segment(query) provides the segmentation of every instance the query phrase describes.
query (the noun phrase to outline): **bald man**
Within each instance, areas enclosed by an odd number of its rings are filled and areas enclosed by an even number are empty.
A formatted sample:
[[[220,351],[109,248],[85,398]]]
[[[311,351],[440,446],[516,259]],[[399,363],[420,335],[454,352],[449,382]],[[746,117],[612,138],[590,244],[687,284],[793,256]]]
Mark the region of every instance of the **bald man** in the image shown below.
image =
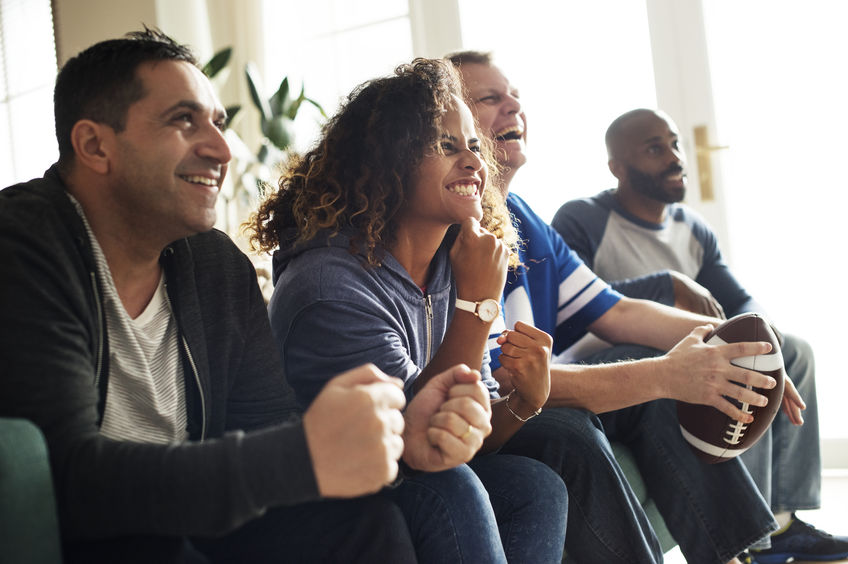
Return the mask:
[[[486,53],[464,52],[448,56],[462,75],[473,113],[493,143],[501,165],[508,206],[515,218],[523,244],[519,256],[524,266],[509,274],[504,290],[504,321],[509,331],[505,337],[491,335],[492,371],[501,383],[502,394],[513,390],[510,374],[525,351],[539,345],[514,327],[521,320],[553,335],[553,352],[558,355],[589,332],[618,345],[580,364],[551,363],[551,394],[543,412],[526,423],[501,451],[533,457],[553,467],[564,479],[570,495],[566,548],[569,556],[582,563],[652,563],[664,560],[657,537],[611,450],[610,439],[627,444],[634,453],[649,492],[688,562],[723,564],[738,561],[736,556],[778,526],[740,460],[714,465],[703,464],[694,456],[678,429],[674,399],[712,405],[739,420],[748,418],[733,410],[723,394],[740,397],[737,382],[758,380],[755,373],[737,370],[729,361],[744,354],[759,354],[771,348],[765,343],[747,343],[738,349],[712,348],[702,340],[718,319],[620,295],[590,270],[549,226],[511,188],[520,169],[526,162],[525,116],[517,90]],[[766,398],[749,397],[758,406]]]
[[[559,210],[551,224],[586,264],[622,294],[635,298],[650,299],[697,313],[722,317],[753,311],[768,317],[765,311],[734,277],[720,253],[715,234],[699,215],[682,203],[687,190],[686,161],[677,126],[665,112],[639,108],[617,117],[606,132],[609,169],[618,181],[617,188],[604,191],[594,197],[567,202]],[[821,464],[813,352],[807,341],[785,334],[782,348],[787,374],[806,403],[805,420],[779,414],[763,439],[741,457],[774,513],[781,528],[771,537],[771,547],[753,551],[758,562],[768,563],[795,560],[835,560],[848,557],[848,537],[832,537],[797,518],[794,511],[820,508]]]

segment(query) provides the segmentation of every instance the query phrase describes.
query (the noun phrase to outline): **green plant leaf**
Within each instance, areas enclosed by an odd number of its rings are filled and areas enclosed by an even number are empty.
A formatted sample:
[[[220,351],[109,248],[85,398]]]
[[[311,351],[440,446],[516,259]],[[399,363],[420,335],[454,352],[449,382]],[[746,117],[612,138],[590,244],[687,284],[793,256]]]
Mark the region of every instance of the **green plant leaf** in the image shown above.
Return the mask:
[[[286,114],[289,119],[294,120],[305,97],[304,90],[304,86],[302,85],[301,91],[297,99],[295,99],[287,109]]]
[[[304,101],[308,102],[318,109],[320,113],[324,118],[328,117],[325,111],[321,105],[316,101],[310,98],[306,97],[305,96]]]
[[[302,84],[301,91],[297,99],[294,100],[289,107],[286,113],[290,119],[294,120],[303,102],[308,102],[316,108],[324,118],[328,118],[322,106],[316,101],[305,96],[305,85]]]
[[[257,70],[252,63],[247,63],[245,67],[245,72],[252,101],[259,111],[263,122],[270,120],[274,117],[269,104],[262,94],[262,83]]]
[[[287,113],[287,108],[290,103],[288,78],[284,77],[278,89],[269,101],[273,117],[282,115]]]
[[[278,148],[284,152],[291,144],[294,138],[293,123],[287,116],[278,116],[264,123],[262,129],[264,135]]]
[[[269,150],[267,144],[262,144],[257,154],[257,158],[262,164],[267,164],[267,160],[269,155]]]
[[[218,74],[228,63],[232,54],[232,47],[225,47],[213,55],[213,56],[204,66],[202,70],[207,77],[212,78]]]
[[[226,127],[229,128],[233,120],[236,115],[240,110],[242,106],[240,105],[232,105],[225,108],[227,116],[226,123]]]

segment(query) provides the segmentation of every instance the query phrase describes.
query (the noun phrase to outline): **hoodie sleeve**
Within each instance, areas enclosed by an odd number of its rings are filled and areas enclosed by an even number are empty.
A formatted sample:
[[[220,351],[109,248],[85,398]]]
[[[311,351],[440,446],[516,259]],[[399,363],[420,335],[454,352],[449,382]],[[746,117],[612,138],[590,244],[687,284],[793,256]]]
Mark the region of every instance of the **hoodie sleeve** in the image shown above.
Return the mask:
[[[319,300],[299,309],[291,318],[286,315],[292,304],[283,304],[281,300],[271,300],[271,319],[282,348],[286,378],[295,390],[299,401],[305,406],[311,403],[327,382],[337,374],[367,363],[373,363],[387,374],[398,377],[410,384],[420,372],[409,356],[403,329],[391,316],[384,315],[385,310],[366,307],[360,302],[341,300]]]

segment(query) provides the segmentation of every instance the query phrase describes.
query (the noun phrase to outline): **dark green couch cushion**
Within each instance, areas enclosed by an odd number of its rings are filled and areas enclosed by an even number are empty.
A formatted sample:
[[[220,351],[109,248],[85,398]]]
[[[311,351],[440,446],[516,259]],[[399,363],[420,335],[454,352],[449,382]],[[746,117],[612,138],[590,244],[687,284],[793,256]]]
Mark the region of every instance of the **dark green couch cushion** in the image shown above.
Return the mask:
[[[671,550],[676,544],[656,506],[655,502],[649,498],[646,486],[642,479],[632,452],[625,445],[618,443],[612,443],[612,448],[618,462],[629,482],[633,490],[643,507],[652,525],[664,552]]]
[[[0,418],[0,563],[61,563],[59,532],[53,488],[45,442],[40,430],[28,420]]]

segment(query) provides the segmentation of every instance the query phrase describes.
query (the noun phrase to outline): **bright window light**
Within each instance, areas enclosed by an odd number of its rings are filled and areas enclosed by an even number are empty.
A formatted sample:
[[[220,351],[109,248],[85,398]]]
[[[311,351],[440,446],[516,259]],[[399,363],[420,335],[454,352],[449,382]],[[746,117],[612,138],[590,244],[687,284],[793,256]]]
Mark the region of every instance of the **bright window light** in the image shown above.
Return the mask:
[[[59,157],[54,133],[52,105],[52,92],[56,71],[56,61],[50,0],[0,0],[0,188],[39,176]]]
[[[639,107],[656,107],[656,98],[647,14],[644,3],[630,0],[595,0],[591,2],[560,2],[524,1],[517,10],[514,0],[460,0],[463,44],[466,48],[494,52],[496,62],[520,92],[528,123],[528,163],[515,178],[513,188],[548,222],[561,204],[573,198],[591,195],[614,186],[615,180],[608,171],[604,135],[609,123],[621,113]]]
[[[846,182],[836,171],[844,159],[848,114],[844,111],[848,93],[844,62],[848,39],[843,27],[848,18],[848,4],[826,0],[811,0],[800,5],[762,0],[743,2],[704,2],[711,71],[721,143],[731,146],[722,156],[730,238],[733,244],[733,268],[745,286],[767,308],[781,330],[802,336],[812,344],[816,357],[819,408],[822,438],[846,436],[840,402],[848,393],[848,380],[845,376],[841,325],[848,315],[842,288],[848,270],[844,261]]]

